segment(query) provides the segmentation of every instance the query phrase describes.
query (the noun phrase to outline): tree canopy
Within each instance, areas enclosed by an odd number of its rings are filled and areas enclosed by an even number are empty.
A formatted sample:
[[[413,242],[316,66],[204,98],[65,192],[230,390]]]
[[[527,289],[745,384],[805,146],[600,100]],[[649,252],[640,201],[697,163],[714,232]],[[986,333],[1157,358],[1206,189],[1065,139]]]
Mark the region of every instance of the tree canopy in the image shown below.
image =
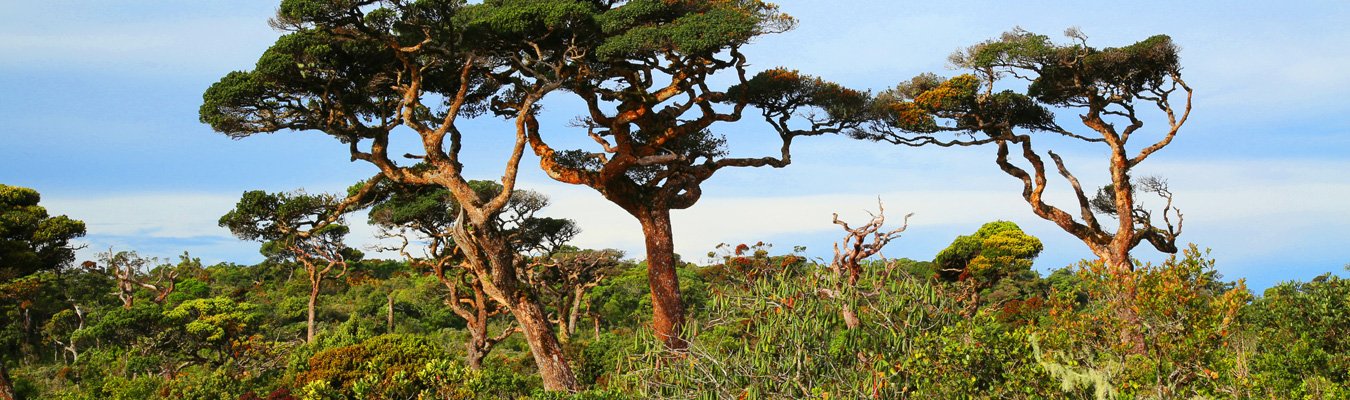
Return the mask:
[[[27,188],[0,184],[0,282],[5,282],[40,271],[57,269],[69,265],[74,259],[75,246],[70,241],[86,234],[85,223],[63,215],[51,216],[45,207],[39,205],[41,197],[37,191]]]

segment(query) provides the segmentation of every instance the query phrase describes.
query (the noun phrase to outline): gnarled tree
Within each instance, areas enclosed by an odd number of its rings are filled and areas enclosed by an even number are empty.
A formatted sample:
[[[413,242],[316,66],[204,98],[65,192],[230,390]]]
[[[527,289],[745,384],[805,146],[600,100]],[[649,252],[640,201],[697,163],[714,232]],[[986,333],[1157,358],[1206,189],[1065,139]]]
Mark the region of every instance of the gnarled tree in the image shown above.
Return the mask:
[[[449,191],[439,186],[402,185],[384,181],[378,185],[370,199],[369,221],[383,230],[383,235],[401,239],[401,246],[395,249],[415,268],[429,272],[446,288],[446,305],[457,315],[465,320],[470,336],[465,344],[467,364],[474,369],[481,369],[483,360],[496,344],[515,333],[519,329],[512,323],[494,335],[489,332],[490,324],[497,316],[506,313],[509,306],[488,296],[483,282],[463,256],[450,232],[460,214],[460,205]],[[510,239],[513,249],[519,252],[547,252],[572,238],[578,231],[571,220],[538,217],[534,214],[547,205],[547,198],[541,194],[526,190],[516,190],[502,213],[497,214],[497,229]],[[482,198],[492,198],[502,190],[502,185],[491,181],[469,181]],[[414,242],[424,246],[422,255],[414,255],[409,248]],[[527,282],[539,288],[540,283],[528,278],[534,275],[527,272]]]
[[[592,5],[588,2],[532,2],[544,10],[535,14],[496,10],[494,1],[470,6],[457,1],[357,1],[283,0],[273,25],[289,31],[261,56],[255,69],[230,73],[206,91],[200,117],[214,129],[234,137],[285,130],[317,130],[348,144],[350,158],[374,164],[388,180],[405,184],[434,185],[446,188],[462,208],[450,233],[489,297],[508,306],[526,338],[547,390],[576,390],[576,380],[534,291],[523,282],[510,237],[499,228],[497,217],[512,199],[517,172],[526,141],[526,125],[543,95],[563,85],[555,76],[526,83],[511,79],[517,66],[537,64],[510,61],[513,52],[499,50],[498,44],[526,37],[539,46],[538,57],[550,59],[571,57],[569,29]],[[515,141],[506,154],[499,194],[482,198],[463,174],[461,153],[465,140],[457,122],[490,112],[515,122]],[[421,145],[421,154],[404,154],[414,162],[398,162],[389,153],[391,137],[406,134]]]
[[[556,251],[536,257],[532,262],[530,281],[535,282],[535,286],[541,288],[544,296],[554,309],[554,322],[558,329],[560,338],[566,343],[576,331],[576,325],[588,292],[595,287],[606,277],[614,275],[622,264],[623,252],[612,249],[595,250],[564,246]]]
[[[833,215],[833,223],[841,226],[846,233],[842,248],[838,242],[834,246],[834,256],[829,268],[836,276],[838,284],[834,290],[821,290],[831,298],[846,297],[844,293],[853,293],[862,272],[862,261],[879,253],[890,241],[899,237],[908,227],[908,220],[913,214],[906,214],[900,227],[887,231],[882,229],[885,224],[884,206],[879,200],[877,213],[866,223],[855,228],[839,218],[837,213]],[[851,305],[846,301],[842,309],[842,316],[848,329],[857,329],[861,322]]]
[[[515,45],[517,55],[509,58],[521,78],[516,85],[563,77],[566,89],[583,100],[587,110],[575,122],[597,146],[589,149],[555,148],[544,136],[533,114],[526,118],[529,142],[544,171],[557,181],[590,187],[637,219],[643,228],[654,311],[654,331],[673,350],[686,346],[679,336],[685,312],[679,293],[670,217],[671,210],[690,208],[701,198],[701,184],[725,167],[783,167],[791,163],[790,149],[793,138],[839,132],[860,123],[868,94],[779,68],[748,77],[747,60],[739,49],[755,37],[790,29],[795,21],[771,4],[756,0],[744,1],[693,0],[689,1],[637,0],[631,1],[594,1],[585,25],[575,27],[578,41],[564,43],[570,57],[547,59],[535,56],[540,46]],[[714,124],[738,121],[748,106],[758,107],[781,141],[780,153],[763,157],[733,157],[728,154],[726,137],[713,131]],[[500,9],[520,12],[545,7],[546,2],[502,1],[489,3]],[[794,117],[809,121],[793,127]],[[715,86],[724,80],[734,84],[728,87]]]
[[[159,260],[155,258],[142,257],[134,251],[124,251],[114,252],[110,250],[99,255],[100,259],[116,281],[118,290],[117,295],[122,300],[124,309],[130,309],[134,306],[135,292],[139,289],[145,289],[152,292],[152,301],[161,305],[167,297],[176,289],[176,282],[179,272],[170,264],[157,265]]]
[[[946,80],[927,73],[878,95],[877,110],[881,115],[871,130],[855,132],[858,137],[912,146],[967,146],[991,144],[997,148],[996,163],[1002,171],[1022,182],[1022,195],[1037,216],[1049,220],[1087,245],[1121,281],[1124,290],[1118,304],[1120,316],[1130,322],[1139,320],[1129,305],[1134,296],[1130,251],[1145,241],[1164,253],[1176,253],[1176,238],[1181,232],[1181,214],[1172,204],[1172,194],[1161,179],[1140,180],[1131,173],[1142,161],[1171,143],[1190,114],[1192,90],[1182,79],[1177,48],[1168,36],[1158,35],[1125,47],[1097,49],[1086,45],[1086,37],[1074,28],[1065,33],[1075,42],[1063,45],[1052,43],[1047,37],[1016,29],[999,38],[975,45],[952,56],[952,63],[970,71]],[[1109,182],[1093,200],[1061,157],[1053,151],[1044,152],[1054,164],[1048,167],[1043,153],[1033,146],[1033,140],[1067,139],[1100,145],[1107,151]],[[1072,190],[1077,206],[1066,209],[1047,203],[1044,195],[1052,175],[1059,174]],[[1144,145],[1131,145],[1129,141],[1146,133],[1144,119],[1158,115],[1165,122]],[[1070,129],[1059,124],[1055,110],[1076,112],[1085,130]],[[1138,200],[1141,192],[1158,194],[1165,204],[1151,212]],[[1138,332],[1124,332],[1141,352],[1144,344]],[[1022,81],[1024,90],[998,90],[1010,81]],[[1099,221],[1102,215],[1116,219],[1114,230]]]

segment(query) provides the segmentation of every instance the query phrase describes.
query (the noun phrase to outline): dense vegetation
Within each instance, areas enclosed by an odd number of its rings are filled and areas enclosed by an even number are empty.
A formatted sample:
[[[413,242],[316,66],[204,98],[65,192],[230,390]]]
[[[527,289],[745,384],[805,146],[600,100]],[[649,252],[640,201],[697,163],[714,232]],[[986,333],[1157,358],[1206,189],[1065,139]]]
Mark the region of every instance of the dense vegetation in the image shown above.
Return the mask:
[[[1168,261],[1135,269],[1148,352],[1138,356],[1116,335],[1120,327],[1108,300],[1119,291],[1100,261],[1059,269],[1044,278],[1029,267],[1041,244],[1010,222],[992,222],[971,235],[957,238],[932,261],[882,260],[862,262],[859,279],[845,286],[848,276],[796,253],[775,255],[768,244],[725,246],[713,253],[723,262],[707,266],[681,264],[680,275],[691,313],[687,353],[670,353],[652,336],[645,266],[613,253],[566,248],[531,258],[531,267],[542,273],[584,263],[599,276],[575,305],[566,290],[547,291],[545,300],[583,389],[575,398],[638,398],[643,397],[752,398],[1045,397],[1170,398],[1211,397],[1336,399],[1350,395],[1350,281],[1327,273],[1309,282],[1287,282],[1254,296],[1242,283],[1222,280],[1212,260],[1193,247]],[[307,341],[307,307],[311,284],[300,261],[270,261],[255,265],[204,265],[185,253],[176,260],[149,259],[124,251],[78,266],[36,271],[4,282],[3,338],[10,375],[20,398],[219,398],[242,399],[561,398],[544,389],[520,335],[505,336],[474,369],[468,363],[469,328],[445,303],[450,292],[431,271],[402,260],[352,260],[344,277],[323,281],[316,312],[317,336]],[[124,280],[148,283],[130,288],[131,302],[118,297]],[[861,324],[850,330],[841,311],[853,309]],[[511,323],[498,313],[489,322],[496,332]]]
[[[752,73],[742,48],[758,36],[790,30],[797,22],[770,3],[754,0],[493,0],[470,3],[451,0],[283,0],[272,25],[286,32],[260,56],[254,70],[230,72],[205,91],[199,119],[233,138],[283,131],[320,131],[347,145],[349,158],[379,170],[342,194],[248,191],[218,222],[240,239],[256,241],[267,260],[257,265],[206,264],[186,253],[171,261],[115,250],[76,264],[73,240],[85,234],[83,222],[47,213],[34,189],[0,186],[0,398],[386,399],[573,398],[1350,398],[1350,284],[1329,272],[1309,282],[1286,282],[1258,294],[1219,275],[1205,250],[1177,245],[1184,221],[1165,178],[1134,175],[1134,168],[1174,140],[1191,111],[1192,88],[1182,80],[1177,46],[1164,34],[1118,48],[1094,48],[1074,29],[1067,45],[1020,29],[960,51],[950,61],[966,72],[949,78],[925,73],[875,95],[780,67]],[[670,210],[693,207],[702,196],[701,185],[723,168],[787,167],[794,139],[829,134],[910,146],[982,146],[995,148],[998,169],[1019,181],[1031,212],[1081,241],[1096,257],[1043,275],[1031,267],[1045,245],[1009,221],[992,221],[925,260],[874,258],[908,226],[887,226],[884,209],[863,225],[833,219],[845,231],[830,260],[809,260],[798,247],[783,255],[764,243],[718,246],[705,266],[683,262],[674,252]],[[579,229],[571,220],[535,215],[549,203],[546,195],[515,187],[527,147],[554,180],[589,187],[640,222],[646,257],[568,245]],[[572,121],[591,149],[567,149],[538,118],[544,103],[559,96],[578,96],[587,110]],[[466,134],[514,134],[498,181],[465,177],[466,152],[482,152]],[[762,116],[778,153],[758,156],[733,155],[720,126],[754,113]],[[1057,152],[1065,144],[1103,146],[1109,184],[1085,188]],[[397,259],[371,259],[346,242],[348,221],[361,215],[396,244]],[[511,127],[494,132],[460,131],[462,119],[504,119]],[[1048,181],[1061,179],[1074,195],[1068,206],[1047,202]],[[1144,244],[1172,256],[1152,263],[1132,257],[1132,250]],[[412,153],[389,156],[391,137],[423,145]]]

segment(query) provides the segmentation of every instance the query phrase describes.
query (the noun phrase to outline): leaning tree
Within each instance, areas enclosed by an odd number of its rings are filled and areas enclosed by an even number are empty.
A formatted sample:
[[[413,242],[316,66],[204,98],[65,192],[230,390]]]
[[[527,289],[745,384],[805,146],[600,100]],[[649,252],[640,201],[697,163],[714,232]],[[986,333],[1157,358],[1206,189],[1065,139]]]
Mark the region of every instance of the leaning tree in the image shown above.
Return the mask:
[[[1002,171],[1022,182],[1022,195],[1037,216],[1050,221],[1086,244],[1122,283],[1121,300],[1117,304],[1119,315],[1134,326],[1139,318],[1130,305],[1134,296],[1132,249],[1145,242],[1165,254],[1177,252],[1176,239],[1181,232],[1181,213],[1172,205],[1172,195],[1163,179],[1133,175],[1134,169],[1148,157],[1170,144],[1190,114],[1192,90],[1182,79],[1177,47],[1168,36],[1160,35],[1123,47],[1098,49],[1087,45],[1085,35],[1073,28],[1065,33],[1074,42],[1057,45],[1044,36],[1017,29],[952,55],[951,62],[970,72],[947,79],[931,74],[920,75],[876,96],[877,121],[868,130],[855,132],[857,137],[911,146],[959,146],[994,145],[997,149],[995,162]],[[1048,167],[1043,153],[1033,146],[1033,141],[1063,139],[1101,146],[1107,153],[1109,182],[1096,191],[1085,190],[1057,152],[1045,151],[1054,166]],[[1045,196],[1051,174],[1058,174],[1066,181],[1076,201],[1076,213],[1047,203]],[[1077,113],[1083,129],[1075,130],[1060,124],[1056,111]],[[1155,194],[1162,199],[1161,207],[1147,208],[1139,201],[1141,192]],[[1142,352],[1142,338],[1137,331],[1121,333]],[[1162,129],[1145,130],[1145,119],[1163,119]],[[1128,143],[1130,139],[1150,133],[1154,137],[1142,145]],[[1101,223],[1101,218],[1115,218],[1115,229]]]
[[[382,236],[400,239],[401,245],[395,248],[414,268],[431,273],[445,288],[447,305],[453,313],[465,320],[469,336],[465,344],[467,365],[473,369],[482,369],[482,361],[497,344],[517,331],[515,324],[509,324],[494,335],[490,333],[490,323],[498,316],[507,312],[509,306],[488,296],[486,285],[474,272],[472,264],[467,263],[451,232],[459,217],[461,207],[453,195],[444,187],[429,185],[405,185],[383,180],[377,184],[366,202],[370,208],[368,221],[382,229]],[[510,239],[513,249],[520,253],[549,253],[574,237],[578,230],[571,220],[542,217],[534,215],[548,204],[547,196],[528,190],[517,190],[496,219],[497,229]],[[491,181],[469,181],[482,198],[494,198],[503,189],[501,184]],[[526,271],[526,280],[538,288],[541,284],[533,279],[534,274]],[[409,248],[418,243],[423,250],[419,256]]]
[[[546,139],[534,113],[524,117],[530,145],[545,172],[556,181],[590,187],[637,219],[644,233],[656,335],[672,350],[686,346],[679,336],[685,313],[679,292],[671,224],[671,210],[690,208],[701,198],[701,184],[725,167],[784,167],[790,163],[790,146],[795,137],[837,133],[861,123],[869,95],[786,69],[773,69],[749,77],[748,60],[739,49],[758,36],[789,30],[796,22],[769,3],[758,1],[684,0],[581,1],[591,7],[583,24],[572,26],[576,41],[541,43],[531,36],[518,36],[500,46],[515,52],[507,58],[517,75],[513,85],[535,85],[562,77],[565,89],[585,103],[585,113],[574,120],[580,141],[595,141],[591,148],[556,148],[567,140]],[[725,135],[713,131],[714,124],[739,121],[747,107],[755,106],[777,134],[779,153],[761,157],[730,156]],[[536,13],[566,2],[494,1],[487,5],[510,15]],[[542,57],[538,54],[561,51],[568,57]]]
[[[289,32],[262,54],[254,70],[231,72],[206,91],[200,117],[214,129],[235,138],[284,130],[321,131],[348,145],[350,158],[374,164],[385,178],[398,183],[446,187],[461,207],[450,234],[490,298],[507,305],[525,337],[547,390],[575,390],[576,380],[533,289],[523,282],[510,237],[498,226],[497,217],[512,199],[520,160],[527,140],[525,127],[544,95],[562,86],[561,77],[542,77],[527,83],[512,78],[519,67],[514,52],[499,50],[498,44],[527,37],[537,45],[539,63],[574,56],[572,27],[589,14],[591,2],[537,2],[540,12],[520,13],[495,8],[496,1],[470,5],[450,0],[400,1],[353,0],[349,1],[283,0],[272,25]],[[481,197],[463,174],[465,135],[459,128],[459,120],[490,114],[513,120],[515,128],[483,133],[514,135],[514,143],[507,149],[499,194]],[[401,136],[421,145],[418,154],[390,155],[392,138]],[[491,150],[479,147],[474,153],[485,154]]]

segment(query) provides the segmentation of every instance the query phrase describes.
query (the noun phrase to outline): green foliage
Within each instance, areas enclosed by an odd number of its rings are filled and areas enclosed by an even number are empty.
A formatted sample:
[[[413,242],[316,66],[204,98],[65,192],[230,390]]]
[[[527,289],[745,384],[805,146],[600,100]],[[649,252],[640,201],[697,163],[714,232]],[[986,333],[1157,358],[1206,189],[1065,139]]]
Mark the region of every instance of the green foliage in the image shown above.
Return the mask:
[[[957,237],[949,246],[938,253],[933,262],[937,269],[937,275],[941,280],[951,282],[962,282],[970,293],[965,294],[973,306],[996,305],[1033,298],[1044,291],[1039,284],[1039,275],[1031,269],[1033,261],[1043,249],[1040,240],[1023,232],[1016,224],[1006,221],[995,221],[983,225],[973,235]]]
[[[1231,284],[1221,281],[1214,269],[1214,261],[1192,245],[1182,256],[1170,258],[1160,265],[1142,265],[1125,277],[1116,276],[1099,262],[1081,264],[1078,268],[1079,287],[1091,300],[1082,303],[1075,293],[1056,293],[1052,298],[1048,318],[1041,326],[1045,362],[1067,366],[1079,374],[1103,374],[1117,391],[1151,397],[1240,396],[1242,383],[1238,377],[1246,367],[1240,359],[1238,312],[1252,298],[1243,283]],[[1126,285],[1133,285],[1138,294],[1128,306],[1138,310],[1139,322],[1126,321],[1116,315],[1117,301],[1122,301]],[[1140,329],[1147,345],[1143,353],[1136,352],[1121,336],[1126,329]]]
[[[981,43],[953,56],[953,61],[960,66],[975,69],[998,68],[1015,68],[1034,69],[1038,73],[1029,86],[1028,95],[1041,102],[1054,105],[1084,104],[1090,95],[1088,91],[1100,88],[1117,93],[1139,93],[1151,86],[1161,85],[1172,74],[1180,70],[1177,46],[1165,35],[1156,35],[1126,47],[1098,49],[1085,46],[1082,42],[1085,37],[1072,29],[1067,35],[1080,42],[1069,45],[1055,45],[1045,36],[1031,33],[1019,29],[1006,33],[999,39]]]
[[[202,268],[183,281],[207,286],[206,295],[160,305],[145,301],[123,310],[106,274],[84,269],[31,276],[32,314],[43,335],[24,356],[30,363],[12,371],[18,390],[32,398],[80,399],[133,398],[262,399],[267,393],[298,398],[460,398],[610,399],[652,397],[830,398],[873,397],[1040,398],[1114,396],[1118,398],[1194,397],[1341,399],[1346,393],[1346,279],[1331,275],[1278,285],[1247,305],[1245,289],[1219,279],[1210,260],[1194,249],[1160,265],[1141,265],[1134,276],[1148,349],[1138,356],[1120,342],[1121,323],[1111,307],[1114,277],[1095,263],[1058,271],[1029,286],[1052,288],[1047,308],[1029,309],[1015,319],[1004,318],[1010,304],[966,315],[959,300],[962,286],[929,279],[932,263],[901,260],[866,268],[858,288],[831,299],[818,289],[835,287],[823,267],[788,256],[772,256],[768,245],[726,246],[722,266],[680,268],[686,297],[692,300],[690,353],[672,358],[644,327],[650,300],[643,265],[631,265],[600,283],[590,310],[600,315],[602,331],[596,339],[584,329],[566,346],[581,382],[592,389],[574,394],[543,392],[520,338],[507,339],[478,372],[461,365],[462,321],[445,310],[436,278],[408,272],[406,264],[369,261],[371,267],[324,290],[332,320],[347,321],[328,327],[312,344],[269,342],[268,337],[294,337],[307,287],[298,276],[286,281],[287,266],[267,263],[256,266],[222,264]],[[839,310],[850,303],[863,322],[857,330],[845,329]],[[385,334],[387,294],[396,293],[395,335]],[[78,362],[62,351],[53,339],[77,343]],[[85,312],[84,328],[78,329],[72,303]],[[970,236],[996,237],[987,230]]]
[[[432,254],[433,258],[447,257],[456,251],[449,233],[461,211],[461,206],[449,190],[441,186],[400,184],[381,179],[363,204],[370,207],[369,220],[372,224],[392,231],[406,229],[423,236],[445,240],[435,248],[442,254]],[[572,220],[534,216],[549,204],[548,197],[535,191],[515,189],[503,211],[494,221],[518,252],[551,252],[577,234],[579,230]],[[499,182],[482,180],[472,180],[467,183],[482,200],[486,201],[500,194],[504,187]],[[361,188],[362,183],[348,190],[353,194]]]
[[[648,311],[652,308],[648,276],[648,269],[645,262],[633,265],[607,279],[593,289],[589,295],[592,311],[599,316],[602,327],[630,331],[635,327],[649,323],[651,316]],[[677,271],[679,279],[681,298],[687,310],[697,312],[705,305],[709,296],[710,286],[692,265],[683,265]]]
[[[349,388],[358,380],[367,374],[385,372],[392,375],[414,371],[442,351],[423,337],[403,335],[380,335],[355,345],[333,348],[322,351],[310,358],[308,370],[297,377],[297,382],[303,384],[318,380],[326,381],[334,388]]]
[[[50,216],[45,208],[38,205],[41,197],[37,191],[27,188],[0,184],[0,286],[14,279],[40,271],[57,269],[66,266],[74,259],[74,250],[69,241],[85,235],[85,223],[63,215]]]
[[[298,191],[290,193],[270,193],[255,190],[244,193],[235,208],[220,218],[219,225],[228,229],[240,239],[263,242],[262,253],[266,256],[279,259],[304,258],[340,258],[360,259],[359,252],[345,247],[341,242],[350,229],[338,222],[339,215],[343,210],[340,199],[328,194],[313,195]]]
[[[1335,398],[1339,395],[1350,395],[1350,281],[1327,273],[1307,282],[1285,282],[1269,289],[1249,307],[1243,308],[1242,319],[1249,330],[1251,369],[1250,376],[1242,376],[1260,397],[1318,398]]]
[[[647,340],[637,342],[648,345],[628,368],[625,383],[646,397],[685,397],[690,393],[719,398],[831,398],[967,396],[1030,398],[1050,394],[1042,384],[1025,335],[986,317],[963,321],[952,298],[939,287],[912,278],[886,275],[882,269],[867,269],[856,290],[842,300],[820,295],[820,288],[836,287],[829,280],[838,278],[818,267],[804,272],[765,275],[742,288],[715,289],[706,313],[692,329],[696,331],[687,355],[673,358]],[[864,323],[856,330],[846,330],[840,313],[844,301],[853,303]]]
[[[536,380],[498,369],[473,370],[444,357],[444,351],[422,336],[402,335],[380,335],[353,345],[332,348],[319,352],[309,359],[307,370],[296,377],[295,384],[301,399],[314,399],[371,398],[375,399],[412,398],[476,399],[517,398],[526,396],[540,385]]]
[[[748,42],[753,37],[760,34],[789,29],[793,22],[791,18],[780,13],[775,5],[759,1],[691,1],[635,0],[600,15],[596,19],[603,33],[608,36],[595,50],[600,59],[641,58],[650,54],[668,52],[694,56],[712,53]]]

